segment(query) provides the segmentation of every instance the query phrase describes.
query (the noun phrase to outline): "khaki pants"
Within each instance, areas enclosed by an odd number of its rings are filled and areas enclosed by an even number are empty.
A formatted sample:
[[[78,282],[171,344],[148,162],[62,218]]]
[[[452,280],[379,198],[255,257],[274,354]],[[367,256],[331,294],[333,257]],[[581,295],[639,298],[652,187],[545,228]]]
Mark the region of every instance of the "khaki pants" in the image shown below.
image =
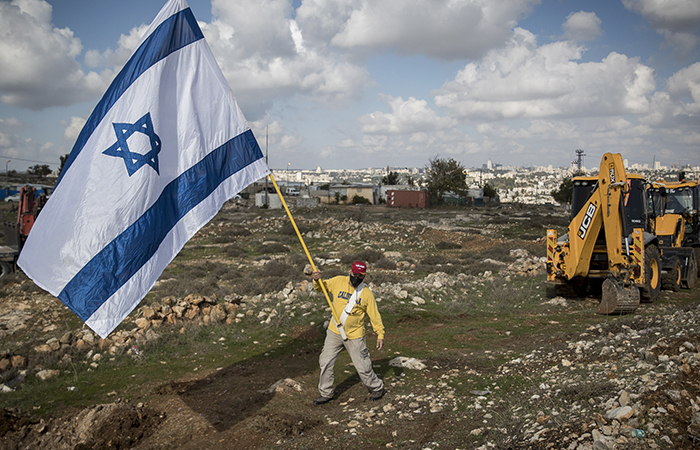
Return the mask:
[[[337,334],[328,329],[324,346],[319,358],[319,362],[321,370],[319,384],[319,391],[321,396],[329,398],[333,397],[334,369],[335,363],[341,351],[345,348],[350,356],[353,364],[361,380],[371,393],[380,391],[384,386],[383,381],[373,372],[372,363],[367,346],[365,337],[345,341]]]

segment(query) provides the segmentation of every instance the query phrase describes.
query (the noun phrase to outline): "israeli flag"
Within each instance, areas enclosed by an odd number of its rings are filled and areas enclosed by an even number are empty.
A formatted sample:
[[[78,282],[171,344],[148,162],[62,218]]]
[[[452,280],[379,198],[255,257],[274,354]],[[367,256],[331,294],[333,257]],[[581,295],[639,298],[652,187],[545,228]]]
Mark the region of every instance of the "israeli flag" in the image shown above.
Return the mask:
[[[270,173],[261,151],[190,9],[184,0],[170,0],[152,22],[140,44],[90,116],[67,160],[56,188],[34,225],[20,254],[18,264],[37,285],[56,296],[101,337],[106,338],[136,306],[152,287],[164,269],[194,234],[217,214],[224,202],[253,182]]]

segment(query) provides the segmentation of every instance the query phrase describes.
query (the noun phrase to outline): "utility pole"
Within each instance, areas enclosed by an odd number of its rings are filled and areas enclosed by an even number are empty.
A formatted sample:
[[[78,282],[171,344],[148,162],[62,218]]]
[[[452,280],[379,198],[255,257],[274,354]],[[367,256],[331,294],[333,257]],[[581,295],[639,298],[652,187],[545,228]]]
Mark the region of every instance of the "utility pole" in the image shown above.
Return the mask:
[[[583,161],[583,156],[586,156],[583,150],[579,149],[576,149],[575,152],[577,156],[577,157],[576,161],[572,162],[572,163],[576,164],[577,168],[577,173],[580,174],[582,173]]]

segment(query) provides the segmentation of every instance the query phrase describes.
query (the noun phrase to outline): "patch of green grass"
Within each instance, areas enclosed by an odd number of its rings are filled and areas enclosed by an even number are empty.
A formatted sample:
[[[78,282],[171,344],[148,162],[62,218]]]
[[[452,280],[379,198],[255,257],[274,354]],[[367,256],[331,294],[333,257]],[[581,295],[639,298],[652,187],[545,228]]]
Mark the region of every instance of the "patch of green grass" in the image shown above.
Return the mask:
[[[188,244],[179,252],[175,260],[176,261],[183,261],[200,260],[220,256],[222,252],[220,247],[216,246],[208,246],[193,244]]]
[[[283,253],[287,253],[291,250],[289,247],[280,243],[273,242],[269,243],[263,244],[256,248],[255,253],[265,255],[272,254]]]
[[[36,369],[31,369],[26,381],[17,391],[4,394],[0,399],[0,407],[20,408],[26,411],[32,411],[34,406],[42,405],[37,414],[50,414],[67,407],[77,407],[87,404],[109,403],[120,397],[139,397],[151,394],[156,387],[167,380],[175,380],[234,364],[239,361],[261,359],[295,353],[308,349],[320,348],[322,341],[294,341],[291,337],[293,326],[307,324],[314,319],[319,323],[323,318],[323,314],[319,309],[306,316],[296,313],[294,317],[282,315],[279,322],[264,326],[251,319],[235,327],[223,324],[214,324],[206,326],[189,325],[184,328],[164,326],[155,329],[160,336],[157,341],[139,344],[139,356],[124,352],[114,356],[103,350],[97,367],[91,367],[85,352],[71,352],[72,363],[59,363],[60,354],[49,354],[34,362],[46,368],[58,368],[61,372],[60,376],[43,381],[34,376]]]
[[[251,236],[251,232],[247,228],[239,226],[229,226],[227,227],[222,227],[218,230],[215,238],[213,238],[213,243],[230,243],[235,242],[241,237]]]

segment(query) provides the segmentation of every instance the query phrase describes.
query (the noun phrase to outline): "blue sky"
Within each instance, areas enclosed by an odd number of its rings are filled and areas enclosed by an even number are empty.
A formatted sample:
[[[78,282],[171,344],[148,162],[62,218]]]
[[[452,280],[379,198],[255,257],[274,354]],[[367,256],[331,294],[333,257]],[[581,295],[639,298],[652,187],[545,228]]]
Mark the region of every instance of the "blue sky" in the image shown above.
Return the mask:
[[[579,148],[586,152],[585,166],[597,166],[604,152],[619,152],[632,163],[700,164],[700,3],[696,0],[271,0],[190,0],[191,7],[262,148],[268,132],[270,168],[313,169],[317,168],[424,167],[432,157],[452,157],[468,167],[479,167],[488,160],[506,165],[568,165]],[[10,169],[21,170],[40,162],[58,166],[59,156],[69,153],[81,127],[165,0],[0,0],[0,156]]]

